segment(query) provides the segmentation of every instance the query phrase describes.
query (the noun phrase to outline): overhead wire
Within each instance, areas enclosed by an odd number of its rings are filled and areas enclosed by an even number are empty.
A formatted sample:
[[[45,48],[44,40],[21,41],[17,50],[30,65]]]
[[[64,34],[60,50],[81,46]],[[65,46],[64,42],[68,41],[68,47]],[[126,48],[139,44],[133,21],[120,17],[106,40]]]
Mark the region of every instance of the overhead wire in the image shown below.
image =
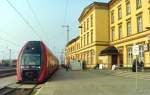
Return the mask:
[[[1,37],[0,38],[0,39],[7,42],[12,44],[13,45],[17,46],[18,47],[22,46],[21,45],[9,40],[5,39]]]
[[[7,36],[8,37],[9,36],[11,38],[17,38],[17,36],[12,35],[6,32],[0,32],[3,34]]]
[[[38,18],[38,17],[33,8],[29,0],[26,0],[29,8],[31,11],[34,17],[34,18],[38,24],[38,25],[41,29],[41,31],[45,34],[47,34],[45,30],[44,32],[44,29]],[[55,55],[56,53],[56,48],[54,42],[54,41],[49,42],[51,41],[49,40],[52,40],[56,38],[57,37],[53,37],[49,38],[50,37],[46,36],[48,40],[48,42],[51,46],[53,43],[54,53]]]
[[[30,2],[28,1],[30,0],[26,0],[29,7],[36,21],[41,29],[41,31],[45,34],[47,34],[45,30],[40,22],[40,20],[39,20],[37,15],[34,10]],[[54,36],[50,38],[51,37],[46,36],[48,42],[48,46],[49,46],[54,43],[54,41],[53,39],[57,38],[55,37]],[[52,39],[53,41],[51,41]],[[55,47],[54,49],[56,49]]]
[[[44,29],[41,23],[40,24],[40,20],[39,20],[37,15],[33,9],[33,8],[29,0],[26,0],[27,3],[29,8],[33,15],[35,20],[36,20],[37,23],[41,30],[44,34],[47,34]],[[49,39],[48,36],[47,39]]]
[[[7,2],[14,10],[20,17],[24,22],[25,23],[26,23],[35,35],[42,41],[42,38],[41,37],[34,28],[29,22],[30,21],[27,21],[24,17],[14,5],[8,0],[6,0]]]

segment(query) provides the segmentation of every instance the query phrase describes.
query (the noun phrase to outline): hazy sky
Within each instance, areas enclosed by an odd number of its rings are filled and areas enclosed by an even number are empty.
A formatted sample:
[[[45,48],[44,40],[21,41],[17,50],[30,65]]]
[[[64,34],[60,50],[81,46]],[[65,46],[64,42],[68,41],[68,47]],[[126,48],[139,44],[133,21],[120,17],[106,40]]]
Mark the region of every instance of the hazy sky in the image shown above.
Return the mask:
[[[66,29],[62,29],[62,25],[67,25],[67,23],[70,27],[70,40],[75,37],[79,35],[79,30],[78,28],[79,24],[78,19],[80,15],[84,8],[85,7],[94,1],[101,2],[107,2],[110,0],[0,0],[0,48],[0,59],[5,58],[9,58],[9,49],[13,50],[12,51],[12,57],[15,58],[17,57],[20,50],[27,41],[32,40],[40,40],[42,39],[45,43],[53,52],[59,56],[62,49],[64,49],[67,39],[66,33]],[[13,5],[25,19],[34,29],[34,33],[33,31],[23,20],[15,10],[11,7],[7,1],[10,1]],[[36,35],[40,35],[40,39],[38,36]]]

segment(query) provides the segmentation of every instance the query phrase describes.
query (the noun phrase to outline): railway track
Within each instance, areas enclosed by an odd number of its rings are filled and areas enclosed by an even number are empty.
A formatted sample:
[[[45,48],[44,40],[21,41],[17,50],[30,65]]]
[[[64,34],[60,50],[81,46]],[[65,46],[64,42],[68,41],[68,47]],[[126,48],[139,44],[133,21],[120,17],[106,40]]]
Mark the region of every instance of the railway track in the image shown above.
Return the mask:
[[[21,84],[13,83],[11,84],[10,84],[0,89],[0,95],[34,95],[34,94],[39,88],[37,84]]]
[[[12,69],[0,69],[0,78],[9,76],[14,75],[16,75],[16,69],[14,68]]]

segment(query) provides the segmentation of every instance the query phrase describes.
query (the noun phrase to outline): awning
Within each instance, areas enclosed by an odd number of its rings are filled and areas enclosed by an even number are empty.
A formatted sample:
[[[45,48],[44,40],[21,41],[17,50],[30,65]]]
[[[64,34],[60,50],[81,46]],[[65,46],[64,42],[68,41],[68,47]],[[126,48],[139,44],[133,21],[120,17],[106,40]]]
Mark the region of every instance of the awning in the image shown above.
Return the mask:
[[[110,46],[101,51],[99,55],[101,56],[108,55],[118,55],[118,51],[116,47],[112,46]]]

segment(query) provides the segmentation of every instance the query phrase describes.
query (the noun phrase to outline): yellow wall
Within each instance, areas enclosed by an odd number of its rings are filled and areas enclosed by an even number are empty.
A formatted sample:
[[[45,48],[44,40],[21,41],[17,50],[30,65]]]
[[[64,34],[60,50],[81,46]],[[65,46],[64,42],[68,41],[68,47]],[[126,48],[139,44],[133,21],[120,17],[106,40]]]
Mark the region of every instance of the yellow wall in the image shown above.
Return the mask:
[[[98,9],[94,11],[96,11],[95,14],[96,12],[95,17],[96,20],[95,21],[96,28],[95,26],[96,30],[95,28],[96,33],[95,31],[96,35],[95,33],[96,37],[96,41],[109,42],[109,35],[108,37],[109,33],[109,30],[108,32],[109,26],[107,25],[109,25],[108,21],[109,22],[108,18],[109,20],[108,15],[108,8],[107,7],[104,9]]]
[[[131,47],[135,44],[141,44],[141,42],[144,46],[144,44],[148,44],[148,37],[146,36],[150,35],[150,31],[146,30],[145,28],[150,25],[150,9],[149,11],[150,6],[150,2],[147,0],[142,0],[142,4],[141,8],[137,9],[136,8],[136,0],[121,0],[123,1],[114,0],[113,4],[110,4],[109,14],[110,22],[109,20],[110,28],[110,39],[112,39],[112,33],[111,28],[114,27],[115,27],[115,41],[111,42],[111,44],[113,44],[118,48],[123,48],[123,63],[125,67],[128,66],[128,52],[127,50],[128,46],[132,46]],[[137,17],[139,14],[142,15],[143,32],[139,33],[138,34],[137,27]],[[144,52],[144,60],[145,66],[150,66],[150,52],[148,51],[149,52]],[[127,20],[131,19],[131,27],[132,35],[128,36],[127,35]],[[119,40],[118,37],[118,24],[122,23],[120,24],[122,24],[123,37]],[[127,1],[130,1],[131,9],[131,13],[130,15],[126,15],[126,5]],[[118,20],[118,6],[121,6],[122,10],[122,19]],[[114,11],[115,22],[112,25],[111,20],[111,12]]]
[[[80,16],[79,21],[81,28],[80,27],[79,39],[68,45],[66,48],[67,51],[66,56],[72,57],[77,55],[79,57],[75,59],[77,59],[82,61],[83,60],[87,61],[88,65],[86,66],[91,67],[95,66],[98,62],[98,58],[100,51],[104,49],[108,46],[110,45],[114,45],[119,51],[119,53],[122,49],[123,59],[123,63],[124,67],[128,67],[132,65],[128,63],[128,48],[132,47],[135,44],[139,45],[142,44],[143,46],[147,44],[150,46],[150,44],[148,40],[148,36],[150,35],[150,30],[146,30],[145,28],[150,25],[150,1],[148,0],[142,0],[142,4],[141,8],[137,9],[136,8],[136,0],[113,0],[108,5],[103,3],[95,3],[95,2],[91,4],[85,8]],[[144,62],[146,67],[150,67],[150,50],[144,52]],[[143,31],[139,33],[137,30],[137,18],[138,14],[142,16],[142,27]],[[127,33],[127,21],[131,20],[131,28],[132,34],[128,36]],[[126,14],[126,3],[130,1],[131,9],[131,14],[127,15]],[[118,30],[119,25],[122,25],[122,36],[119,40],[119,36]],[[79,43],[79,48],[72,51],[68,51],[69,48],[78,45],[75,43]],[[118,8],[121,7],[122,18],[118,20]],[[112,42],[112,30],[111,30],[114,26],[115,28],[115,38]],[[113,10],[114,12],[114,23],[111,23],[111,14]],[[120,58],[118,58],[118,62],[120,65]],[[88,23],[89,28],[87,30],[87,21]],[[91,22],[91,19],[90,19],[93,14],[93,18]],[[90,23],[93,22],[93,26],[91,26]],[[93,35],[91,35],[91,31],[93,31]],[[93,39],[93,41],[91,41],[91,36]],[[88,36],[87,36],[89,33],[89,39]],[[88,21],[89,18],[89,23]]]
[[[98,3],[92,3],[94,4],[84,9],[79,19],[80,25],[81,26],[80,31],[80,38],[81,39],[77,40],[80,44],[80,48],[74,53],[69,53],[68,51],[68,56],[72,56],[77,54],[80,58],[79,60],[81,61],[85,60],[88,68],[93,68],[98,62],[98,58],[100,51],[107,47],[109,43],[108,28],[108,6],[105,5],[107,4],[100,4],[102,3],[96,4]],[[74,44],[73,43],[68,46],[69,47],[70,47]],[[93,23],[92,27],[91,24],[91,23]],[[92,19],[91,21],[91,17],[92,15]],[[91,34],[92,32],[93,34],[93,35]],[[76,43],[76,42],[77,41],[73,42]],[[89,26],[88,28],[86,27]],[[89,34],[89,39],[88,37]],[[85,22],[85,26],[84,24]],[[88,26],[87,24],[88,22]],[[92,40],[93,38],[93,42]],[[104,35],[101,35],[102,34]]]

